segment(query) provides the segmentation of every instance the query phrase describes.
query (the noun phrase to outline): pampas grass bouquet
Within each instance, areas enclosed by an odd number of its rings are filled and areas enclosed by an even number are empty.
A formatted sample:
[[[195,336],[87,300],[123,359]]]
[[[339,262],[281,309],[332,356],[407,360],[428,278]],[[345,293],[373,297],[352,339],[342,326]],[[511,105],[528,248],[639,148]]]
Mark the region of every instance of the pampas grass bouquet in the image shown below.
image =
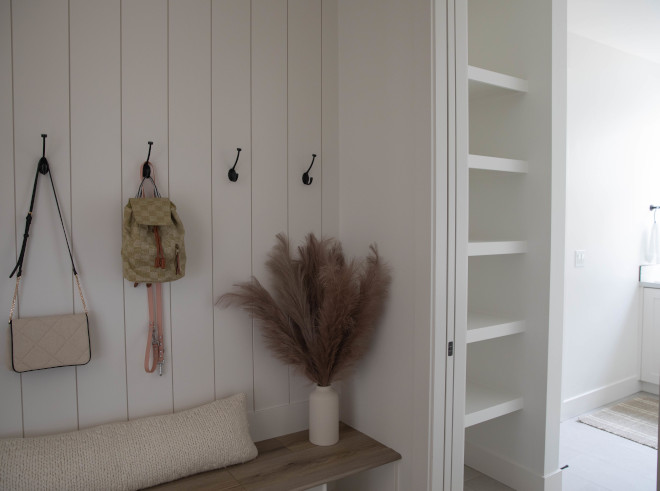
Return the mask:
[[[278,359],[299,369],[318,386],[324,387],[347,376],[367,350],[374,328],[382,313],[391,278],[388,267],[382,262],[375,245],[370,245],[370,252],[365,259],[346,261],[339,241],[331,238],[318,239],[312,234],[307,235],[304,244],[297,248],[297,257],[292,257],[289,239],[283,234],[279,234],[266,263],[272,286],[268,291],[256,277],[236,285],[234,290],[221,296],[218,302],[221,306],[235,305],[250,313],[258,321],[267,345]]]

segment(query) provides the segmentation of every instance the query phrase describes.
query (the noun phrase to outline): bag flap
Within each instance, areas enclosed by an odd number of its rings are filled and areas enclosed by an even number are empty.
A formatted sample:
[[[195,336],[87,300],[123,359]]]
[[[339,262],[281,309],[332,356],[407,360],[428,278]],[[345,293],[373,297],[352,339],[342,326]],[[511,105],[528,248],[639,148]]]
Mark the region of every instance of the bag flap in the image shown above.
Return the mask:
[[[137,223],[141,225],[163,226],[164,225],[172,225],[171,210],[173,206],[168,198],[129,198],[129,205],[133,211],[133,215]]]

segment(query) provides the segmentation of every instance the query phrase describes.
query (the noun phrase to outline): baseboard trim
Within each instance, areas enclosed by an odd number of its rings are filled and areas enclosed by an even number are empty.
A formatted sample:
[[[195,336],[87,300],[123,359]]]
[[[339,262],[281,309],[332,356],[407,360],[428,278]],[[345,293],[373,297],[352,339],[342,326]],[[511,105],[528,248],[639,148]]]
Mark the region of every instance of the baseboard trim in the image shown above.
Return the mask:
[[[642,382],[642,391],[657,395],[660,395],[659,386],[660,385],[648,382]]]
[[[590,411],[636,393],[642,390],[642,384],[639,379],[639,375],[636,374],[629,377],[584,393],[574,397],[564,400],[562,404],[561,417],[561,422],[573,418]]]
[[[465,441],[465,464],[516,490],[525,491],[562,491],[562,474],[560,468],[546,475],[539,475],[530,469],[479,446]]]

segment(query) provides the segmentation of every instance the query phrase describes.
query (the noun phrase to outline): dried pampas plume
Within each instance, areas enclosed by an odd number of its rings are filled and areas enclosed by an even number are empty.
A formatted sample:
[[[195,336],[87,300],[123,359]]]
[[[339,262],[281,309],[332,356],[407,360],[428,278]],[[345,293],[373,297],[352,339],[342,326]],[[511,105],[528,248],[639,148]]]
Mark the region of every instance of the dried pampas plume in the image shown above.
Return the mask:
[[[370,254],[362,261],[345,261],[341,245],[336,239],[318,239],[312,234],[307,235],[305,244],[298,248],[298,258],[292,258],[288,238],[283,234],[277,234],[277,241],[265,265],[272,278],[271,295],[254,276],[250,281],[235,285],[235,291],[220,296],[218,303],[222,306],[237,305],[258,319],[267,345],[281,361],[298,367],[312,381],[321,386],[328,386],[331,382],[345,377],[366,351],[375,326],[382,313],[390,282],[389,268],[381,261],[375,245],[370,245]]]

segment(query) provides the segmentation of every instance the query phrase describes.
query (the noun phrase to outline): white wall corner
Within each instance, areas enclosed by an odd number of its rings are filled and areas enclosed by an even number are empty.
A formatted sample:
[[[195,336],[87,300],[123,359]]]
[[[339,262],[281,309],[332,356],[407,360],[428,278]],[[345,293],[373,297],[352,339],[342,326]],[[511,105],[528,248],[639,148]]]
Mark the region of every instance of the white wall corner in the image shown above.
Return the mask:
[[[553,0],[552,7],[552,178],[551,205],[551,251],[548,348],[546,426],[545,470],[556,468],[559,457],[559,426],[560,422],[563,348],[565,266],[564,262],[566,242],[565,232],[566,224],[566,174],[567,84],[567,0]]]

